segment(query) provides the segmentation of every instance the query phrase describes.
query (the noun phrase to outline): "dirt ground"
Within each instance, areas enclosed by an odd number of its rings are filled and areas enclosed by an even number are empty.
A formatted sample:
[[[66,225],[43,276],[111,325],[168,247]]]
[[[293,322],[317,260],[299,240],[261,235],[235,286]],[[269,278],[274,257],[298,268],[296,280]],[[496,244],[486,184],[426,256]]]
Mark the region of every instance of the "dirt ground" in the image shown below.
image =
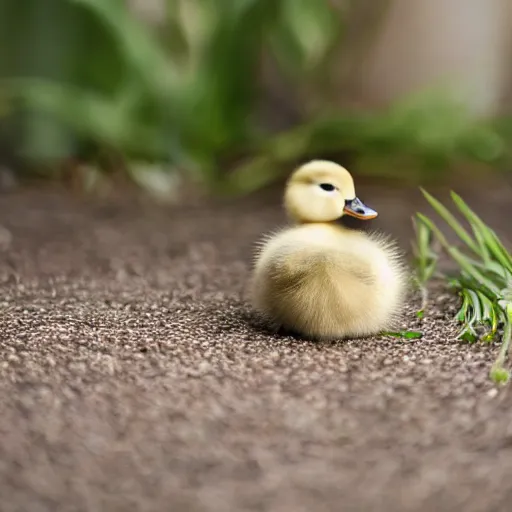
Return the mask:
[[[404,326],[424,332],[422,340],[403,341],[385,337],[321,344],[268,333],[244,301],[253,245],[259,236],[284,221],[276,192],[223,203],[200,201],[185,206],[161,207],[134,199],[84,200],[56,191],[24,190],[0,195],[0,512],[110,511],[238,511],[306,512],[319,511],[446,511],[485,512],[509,510],[512,497],[512,393],[508,387],[497,389],[488,381],[488,371],[497,351],[496,346],[459,344],[455,339],[456,326],[451,321],[458,301],[443,291],[433,296],[427,317],[421,322],[415,318],[416,297],[405,310]],[[393,234],[407,247],[411,213],[423,205],[417,192],[404,189],[386,190],[367,186],[360,195],[382,213],[376,226]],[[502,235],[510,236],[510,186],[499,186],[490,191],[481,186],[467,192],[466,197]]]

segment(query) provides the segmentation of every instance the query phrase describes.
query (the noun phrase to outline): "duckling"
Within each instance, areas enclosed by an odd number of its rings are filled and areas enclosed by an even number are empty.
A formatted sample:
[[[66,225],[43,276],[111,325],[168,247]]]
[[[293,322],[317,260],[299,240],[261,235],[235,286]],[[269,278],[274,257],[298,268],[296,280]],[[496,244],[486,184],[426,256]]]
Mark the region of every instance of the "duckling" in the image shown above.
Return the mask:
[[[363,203],[356,195],[353,178],[347,169],[331,161],[313,160],[295,170],[287,181],[284,196],[284,208],[295,225],[266,236],[257,251],[250,287],[251,302],[254,308],[277,329],[282,328],[308,338],[320,340],[365,337],[393,328],[399,317],[408,289],[406,265],[402,254],[395,243],[386,236],[349,229],[336,222],[345,214],[364,220],[377,218],[377,212]]]

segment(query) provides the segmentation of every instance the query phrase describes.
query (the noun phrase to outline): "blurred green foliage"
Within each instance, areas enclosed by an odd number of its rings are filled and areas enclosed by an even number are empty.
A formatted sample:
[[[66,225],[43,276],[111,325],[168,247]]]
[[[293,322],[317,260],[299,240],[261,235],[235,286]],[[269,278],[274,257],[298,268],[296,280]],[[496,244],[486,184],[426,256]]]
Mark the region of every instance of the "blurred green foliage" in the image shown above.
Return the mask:
[[[101,152],[111,152],[129,165],[133,162],[156,162],[181,171],[212,189],[239,193],[252,191],[277,178],[288,165],[307,156],[338,152],[378,159],[379,163],[407,156],[426,169],[440,169],[458,159],[497,163],[508,157],[507,123],[474,121],[463,108],[435,92],[408,98],[384,112],[368,113],[340,111],[330,99],[329,86],[343,40],[346,9],[335,11],[328,0],[167,0],[165,18],[158,27],[151,28],[136,17],[122,0],[0,0],[0,119],[5,131],[16,134],[17,152],[30,162],[53,162],[77,156],[93,160]],[[271,56],[292,97],[307,97],[298,125],[277,134],[258,120],[257,112],[262,98],[261,71],[262,52]]]

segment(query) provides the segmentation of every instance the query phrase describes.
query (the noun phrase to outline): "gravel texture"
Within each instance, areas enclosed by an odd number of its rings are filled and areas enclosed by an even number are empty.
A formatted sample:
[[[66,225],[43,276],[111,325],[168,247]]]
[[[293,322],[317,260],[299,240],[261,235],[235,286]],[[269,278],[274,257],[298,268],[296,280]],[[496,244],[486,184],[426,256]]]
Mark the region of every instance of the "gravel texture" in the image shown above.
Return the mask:
[[[444,292],[433,295],[428,316],[422,321],[416,319],[417,298],[412,299],[405,312],[404,326],[424,332],[422,340],[403,341],[385,337],[332,343],[317,343],[269,333],[249,309],[244,298],[254,241],[262,234],[284,221],[275,192],[218,205],[199,200],[184,207],[160,207],[130,198],[87,201],[55,191],[23,191],[0,195],[0,512],[109,511],[272,511],[279,512],[344,511],[509,511],[512,498],[512,392],[489,383],[488,372],[498,347],[457,343],[452,318],[458,302]],[[418,198],[402,190],[378,195],[370,186],[363,197],[385,213],[380,225],[406,243],[411,209],[418,207]],[[510,230],[498,209],[508,207],[506,193],[486,205],[485,213],[496,216],[496,229]]]

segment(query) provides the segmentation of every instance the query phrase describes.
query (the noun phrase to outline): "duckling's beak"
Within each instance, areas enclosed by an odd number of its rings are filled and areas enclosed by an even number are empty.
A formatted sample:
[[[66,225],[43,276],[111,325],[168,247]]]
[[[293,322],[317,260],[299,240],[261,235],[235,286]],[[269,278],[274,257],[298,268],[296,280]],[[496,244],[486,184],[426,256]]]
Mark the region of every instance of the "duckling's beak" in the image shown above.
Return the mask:
[[[359,198],[355,197],[353,200],[345,200],[344,213],[353,217],[364,220],[368,220],[376,218],[378,214],[375,210],[365,205]]]

